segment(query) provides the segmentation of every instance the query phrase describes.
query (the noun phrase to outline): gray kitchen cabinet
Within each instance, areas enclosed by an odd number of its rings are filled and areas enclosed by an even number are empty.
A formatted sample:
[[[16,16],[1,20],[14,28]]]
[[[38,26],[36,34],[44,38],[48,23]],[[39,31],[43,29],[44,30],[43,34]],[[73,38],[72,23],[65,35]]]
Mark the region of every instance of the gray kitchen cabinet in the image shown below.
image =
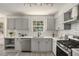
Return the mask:
[[[34,38],[32,39],[31,40],[31,51],[34,52],[38,52],[38,39]]]
[[[46,43],[45,39],[41,38],[43,39],[39,39],[39,48],[38,46],[39,50],[39,51],[44,52],[46,51],[46,47],[45,43]]]
[[[78,14],[79,10],[78,12],[79,6],[78,4],[76,7],[75,5],[72,9],[72,12],[71,17],[73,18],[79,16]]]
[[[18,17],[14,18],[8,18],[7,21],[7,29],[14,30],[14,29],[19,30],[28,30],[28,19],[23,17]]]
[[[49,17],[47,19],[47,31],[51,31],[55,30],[55,23],[53,17],[53,16]]]
[[[51,39],[45,38],[41,39],[40,38],[40,43],[39,48],[40,46],[39,50],[42,52],[50,52],[51,50]]]
[[[46,51],[49,52],[51,51],[51,38],[48,38],[45,43],[46,47]]]
[[[16,29],[17,30],[22,30],[21,26],[22,28],[22,19],[21,18],[17,18],[15,19],[15,23],[16,27],[15,25]]]
[[[7,18],[7,29],[14,30],[15,28],[15,19],[13,18]]]
[[[19,18],[8,18],[7,21],[7,29],[14,30],[14,29],[18,30],[21,29],[21,20],[23,19]]]
[[[41,38],[36,38],[38,39],[34,39],[30,40],[33,41],[31,43],[31,47],[32,51],[37,52],[50,52],[51,50],[51,39]]]
[[[28,30],[28,19],[21,17],[23,18],[16,18],[16,29],[19,30]]]
[[[21,51],[31,51],[31,39],[29,38],[21,38]]]
[[[21,39],[20,38],[16,38],[15,41],[15,50],[20,51],[21,51]]]
[[[22,25],[21,29],[22,27],[22,30],[28,30],[28,19],[26,18],[22,18],[21,25]]]

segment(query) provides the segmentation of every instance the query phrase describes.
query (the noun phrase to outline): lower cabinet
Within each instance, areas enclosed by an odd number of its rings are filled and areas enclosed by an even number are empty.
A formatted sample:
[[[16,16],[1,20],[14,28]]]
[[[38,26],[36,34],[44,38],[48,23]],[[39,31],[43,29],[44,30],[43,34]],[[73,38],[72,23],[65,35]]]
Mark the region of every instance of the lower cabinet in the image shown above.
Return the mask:
[[[38,39],[40,40],[40,44],[39,48],[40,46],[39,50],[42,52],[50,52],[51,50],[51,39],[46,39],[48,38],[45,39],[44,37],[43,39]]]
[[[49,38],[38,38],[26,39],[16,38],[15,41],[15,50],[20,51],[26,51],[39,52],[51,52],[52,50],[51,43],[51,39]],[[31,45],[30,46],[30,44],[31,44]]]
[[[50,52],[51,50],[51,39],[43,38],[35,38],[31,40],[31,50],[34,52]]]
[[[21,39],[20,38],[16,38],[15,41],[15,50],[20,51],[21,51]]]
[[[39,47],[38,43],[38,39],[34,38],[36,39],[32,38],[34,39],[31,39],[31,51],[36,52],[38,52],[38,45]]]
[[[20,51],[31,51],[31,39],[29,38],[16,38],[15,41],[15,50]]]
[[[46,47],[46,40],[44,39],[39,39],[40,43],[39,41],[39,48],[38,46],[39,50],[39,51],[44,52],[48,51],[47,50]]]

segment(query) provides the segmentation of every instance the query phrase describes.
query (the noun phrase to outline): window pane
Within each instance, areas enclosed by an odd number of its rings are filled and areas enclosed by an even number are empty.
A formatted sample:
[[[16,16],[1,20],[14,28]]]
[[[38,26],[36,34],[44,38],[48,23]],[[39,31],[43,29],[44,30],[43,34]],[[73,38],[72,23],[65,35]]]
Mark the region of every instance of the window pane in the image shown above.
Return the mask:
[[[43,31],[43,21],[33,21],[33,29],[34,33],[36,31]]]

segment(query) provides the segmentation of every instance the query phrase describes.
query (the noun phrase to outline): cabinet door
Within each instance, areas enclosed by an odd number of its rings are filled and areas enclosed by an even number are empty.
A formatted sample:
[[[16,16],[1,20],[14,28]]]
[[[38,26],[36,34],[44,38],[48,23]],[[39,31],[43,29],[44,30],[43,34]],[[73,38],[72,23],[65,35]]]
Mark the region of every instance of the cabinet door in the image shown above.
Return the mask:
[[[52,48],[51,47],[51,39],[49,38],[50,39],[46,39],[45,43],[46,47],[46,51],[49,52],[50,52]]]
[[[22,18],[22,23],[21,21],[22,25],[21,23],[22,27],[21,26],[22,30],[28,30],[28,19],[24,18]]]
[[[22,25],[22,19],[20,18],[16,18],[15,21],[16,26],[16,30],[22,30],[22,27],[21,29]]]
[[[40,46],[39,50],[42,52],[47,52],[51,51],[51,40],[49,39],[45,39],[47,38],[43,39],[45,38],[41,39],[40,40],[40,45],[38,46]]]
[[[53,31],[55,28],[55,23],[53,17],[48,17],[47,20],[47,30],[49,31]]]
[[[15,28],[15,22],[14,18],[8,18],[7,21],[7,29],[14,30]]]
[[[79,13],[78,8],[79,10],[79,5],[77,6],[76,6],[72,8],[72,12],[71,17],[73,18],[79,16],[78,13]]]
[[[31,51],[36,52],[38,52],[38,39],[31,39]]]
[[[39,51],[42,52],[46,52],[46,40],[43,38],[39,39],[40,42],[39,43]]]
[[[21,44],[20,46],[21,42],[20,40],[22,39],[16,38],[15,41],[15,50],[20,51],[21,51]]]
[[[40,38],[40,43],[39,47],[40,45],[39,51],[43,52],[47,52],[51,51],[51,39],[45,39],[47,38],[43,39],[45,38],[41,39]]]

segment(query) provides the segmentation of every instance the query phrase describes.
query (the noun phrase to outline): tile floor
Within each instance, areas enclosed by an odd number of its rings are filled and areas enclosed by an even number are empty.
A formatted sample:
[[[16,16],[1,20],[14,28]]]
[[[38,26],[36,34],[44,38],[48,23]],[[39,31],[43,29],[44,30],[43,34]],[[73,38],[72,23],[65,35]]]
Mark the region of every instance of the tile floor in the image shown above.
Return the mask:
[[[55,56],[51,53],[39,53],[31,52],[33,53],[29,52],[7,52],[1,56]]]
[[[54,56],[53,53],[49,52],[45,53],[42,53],[38,52],[40,53],[34,52],[19,52],[12,50],[3,50],[3,48],[4,47],[0,46],[0,56]]]

